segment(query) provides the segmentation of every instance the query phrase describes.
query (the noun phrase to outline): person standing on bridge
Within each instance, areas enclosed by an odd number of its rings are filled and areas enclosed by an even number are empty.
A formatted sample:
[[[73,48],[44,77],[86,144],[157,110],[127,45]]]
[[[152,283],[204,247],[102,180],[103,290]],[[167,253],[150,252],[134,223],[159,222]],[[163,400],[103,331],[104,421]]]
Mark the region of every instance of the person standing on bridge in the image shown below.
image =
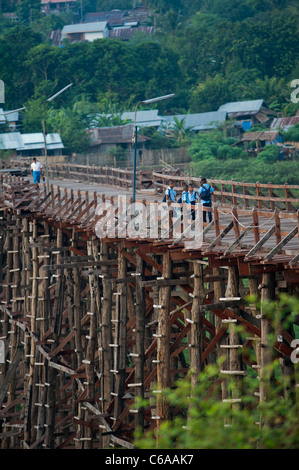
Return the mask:
[[[199,198],[199,194],[198,193],[194,188],[192,183],[190,183],[187,195],[187,204],[188,202],[191,206],[191,216],[192,220],[195,220],[195,214],[196,216],[195,209],[195,205]]]
[[[163,202],[168,202],[168,206],[169,205],[173,202],[176,202],[176,192],[174,188],[174,182],[175,181],[171,180],[169,181],[169,185],[166,190]]]
[[[201,187],[199,188],[199,192],[201,200],[201,204],[205,207],[211,208],[212,206],[212,194],[214,190],[214,188],[208,184],[206,178],[202,178],[201,181]],[[213,221],[212,220],[212,211],[210,210],[209,209],[208,214],[209,222]],[[208,211],[203,210],[203,222],[206,222],[206,212]]]
[[[34,157],[31,166],[31,171],[33,178],[34,185],[36,183],[40,183],[41,174],[43,174],[43,168],[41,163]]]

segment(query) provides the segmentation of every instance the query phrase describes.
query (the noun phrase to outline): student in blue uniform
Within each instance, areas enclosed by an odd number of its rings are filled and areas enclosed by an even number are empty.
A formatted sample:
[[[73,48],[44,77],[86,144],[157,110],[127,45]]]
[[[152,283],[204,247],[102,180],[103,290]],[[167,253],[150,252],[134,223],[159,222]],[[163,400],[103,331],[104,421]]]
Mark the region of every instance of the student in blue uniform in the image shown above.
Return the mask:
[[[189,203],[188,194],[188,185],[185,183],[184,182],[182,194],[180,200],[177,202],[185,203]]]
[[[169,204],[173,202],[176,202],[176,192],[174,188],[174,181],[170,180],[169,185],[165,192],[164,201],[164,202],[168,202]]]
[[[205,207],[212,207],[212,194],[214,190],[214,188],[208,184],[206,178],[202,178],[201,181],[201,186],[199,189],[199,196],[200,194],[201,204]],[[208,214],[209,222],[213,221],[212,220],[212,211],[209,211]],[[206,211],[203,211],[203,222],[206,222]]]
[[[195,205],[197,201],[198,203],[199,196],[198,192],[194,190],[193,184],[191,182],[189,185],[189,189],[187,194],[188,202],[191,206],[191,214],[192,220],[195,220],[195,216],[196,214],[195,209]]]

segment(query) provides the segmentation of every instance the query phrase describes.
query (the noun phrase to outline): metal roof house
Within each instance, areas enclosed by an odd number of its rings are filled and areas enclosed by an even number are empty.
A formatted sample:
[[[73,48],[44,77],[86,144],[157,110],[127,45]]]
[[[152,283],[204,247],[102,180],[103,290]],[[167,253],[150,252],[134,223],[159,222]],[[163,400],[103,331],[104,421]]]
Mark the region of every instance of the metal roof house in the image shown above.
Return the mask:
[[[133,148],[132,140],[134,133],[134,124],[126,124],[121,126],[105,127],[89,129],[88,133],[92,143],[92,153],[100,154],[104,155],[110,147],[120,147],[125,150],[129,150]],[[137,141],[138,149],[144,149],[146,145],[151,139],[145,136],[139,135]]]
[[[229,118],[234,119],[240,123],[244,131],[251,129],[255,124],[268,122],[271,116],[273,117],[275,114],[267,105],[264,100],[260,99],[259,100],[255,100],[232,102],[226,103],[219,107],[218,111],[223,111],[227,112]]]
[[[299,115],[295,115],[297,116],[285,117],[279,118],[275,118],[272,122],[270,128],[271,130],[282,129],[283,131],[287,131],[296,124],[299,123]]]
[[[34,133],[22,134],[18,132],[12,132],[0,134],[0,150],[11,150],[15,152],[16,156],[29,156],[27,157],[35,156],[39,156],[43,154],[45,149],[44,142],[44,137],[42,133]],[[46,136],[47,150],[48,155],[61,155],[64,147],[60,135],[57,133],[53,133]]]
[[[102,39],[108,36],[109,32],[108,29],[108,25],[107,21],[101,21],[99,22],[83,23],[79,24],[67,25],[64,26],[61,32],[61,42],[65,39],[69,40],[69,42],[87,41],[91,42],[97,39]]]
[[[180,122],[184,119],[184,128],[189,129],[193,132],[197,132],[206,130],[213,129],[222,124],[226,121],[227,117],[227,111],[216,111],[214,112],[202,113],[170,116],[163,116],[164,125],[165,123],[169,129],[175,124],[174,116]]]
[[[136,112],[136,125],[139,127],[155,127],[157,128],[161,125],[164,118],[158,115],[159,110],[147,110],[143,111],[141,110]],[[135,112],[124,112],[121,117],[122,120],[130,120],[134,123],[135,116]]]
[[[45,15],[52,14],[58,14],[67,10],[72,9],[73,9],[78,5],[77,0],[41,0],[41,7],[42,13],[47,14]]]
[[[5,123],[8,125],[9,129],[13,131],[16,130],[17,124],[19,120],[19,112],[17,111],[12,112],[4,111],[1,107],[0,109],[0,125]],[[9,114],[4,114],[7,113]]]

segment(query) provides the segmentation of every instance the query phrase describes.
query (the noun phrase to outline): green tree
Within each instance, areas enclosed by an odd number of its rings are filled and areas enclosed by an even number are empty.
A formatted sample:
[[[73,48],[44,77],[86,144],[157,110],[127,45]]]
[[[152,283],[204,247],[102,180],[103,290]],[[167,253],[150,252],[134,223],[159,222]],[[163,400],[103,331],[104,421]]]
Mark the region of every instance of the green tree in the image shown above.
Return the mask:
[[[23,1],[17,3],[16,12],[19,18],[26,23],[32,22],[34,20],[40,17],[41,15],[41,2],[38,0],[21,0]]]
[[[5,92],[6,102],[10,108],[17,108],[23,105],[28,98],[32,96],[34,89],[31,79],[31,75],[29,70],[24,64],[27,58],[27,54],[31,48],[37,45],[41,42],[41,38],[40,34],[33,32],[31,28],[22,26],[16,26],[5,31],[0,37],[0,62],[1,78],[5,84]]]
[[[283,139],[286,143],[288,141],[295,142],[299,142],[299,123],[296,123],[295,125],[291,127],[288,131],[283,132]]]
[[[58,110],[52,108],[47,111],[47,129],[48,133],[52,132],[56,132],[60,133],[65,150],[68,154],[77,153],[81,153],[87,150],[90,144],[90,142],[82,117],[71,108],[62,108]]]

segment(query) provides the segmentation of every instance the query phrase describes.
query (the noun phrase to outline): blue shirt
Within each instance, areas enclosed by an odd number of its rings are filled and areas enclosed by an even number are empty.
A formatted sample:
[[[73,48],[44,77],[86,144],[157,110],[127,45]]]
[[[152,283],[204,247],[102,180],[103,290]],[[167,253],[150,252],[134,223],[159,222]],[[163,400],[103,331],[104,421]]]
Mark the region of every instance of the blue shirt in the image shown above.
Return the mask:
[[[187,195],[188,193],[188,198],[187,202],[189,203],[193,203],[197,201],[196,200],[199,198],[198,192],[193,190],[192,194],[189,190],[188,192]]]
[[[174,202],[176,201],[176,191],[172,188],[168,187],[166,190],[165,195],[168,196],[171,201]]]
[[[200,195],[203,191],[203,187],[207,189],[210,189],[210,193],[212,193],[214,191],[214,187],[213,189],[209,184],[204,184],[203,186],[199,188],[199,193]],[[210,194],[210,199],[209,201],[201,199],[201,204],[209,204],[207,203],[211,202],[211,196]]]
[[[182,193],[182,197],[180,198],[182,198],[182,202],[188,203],[189,202],[188,197],[188,193],[187,191],[183,191]]]

